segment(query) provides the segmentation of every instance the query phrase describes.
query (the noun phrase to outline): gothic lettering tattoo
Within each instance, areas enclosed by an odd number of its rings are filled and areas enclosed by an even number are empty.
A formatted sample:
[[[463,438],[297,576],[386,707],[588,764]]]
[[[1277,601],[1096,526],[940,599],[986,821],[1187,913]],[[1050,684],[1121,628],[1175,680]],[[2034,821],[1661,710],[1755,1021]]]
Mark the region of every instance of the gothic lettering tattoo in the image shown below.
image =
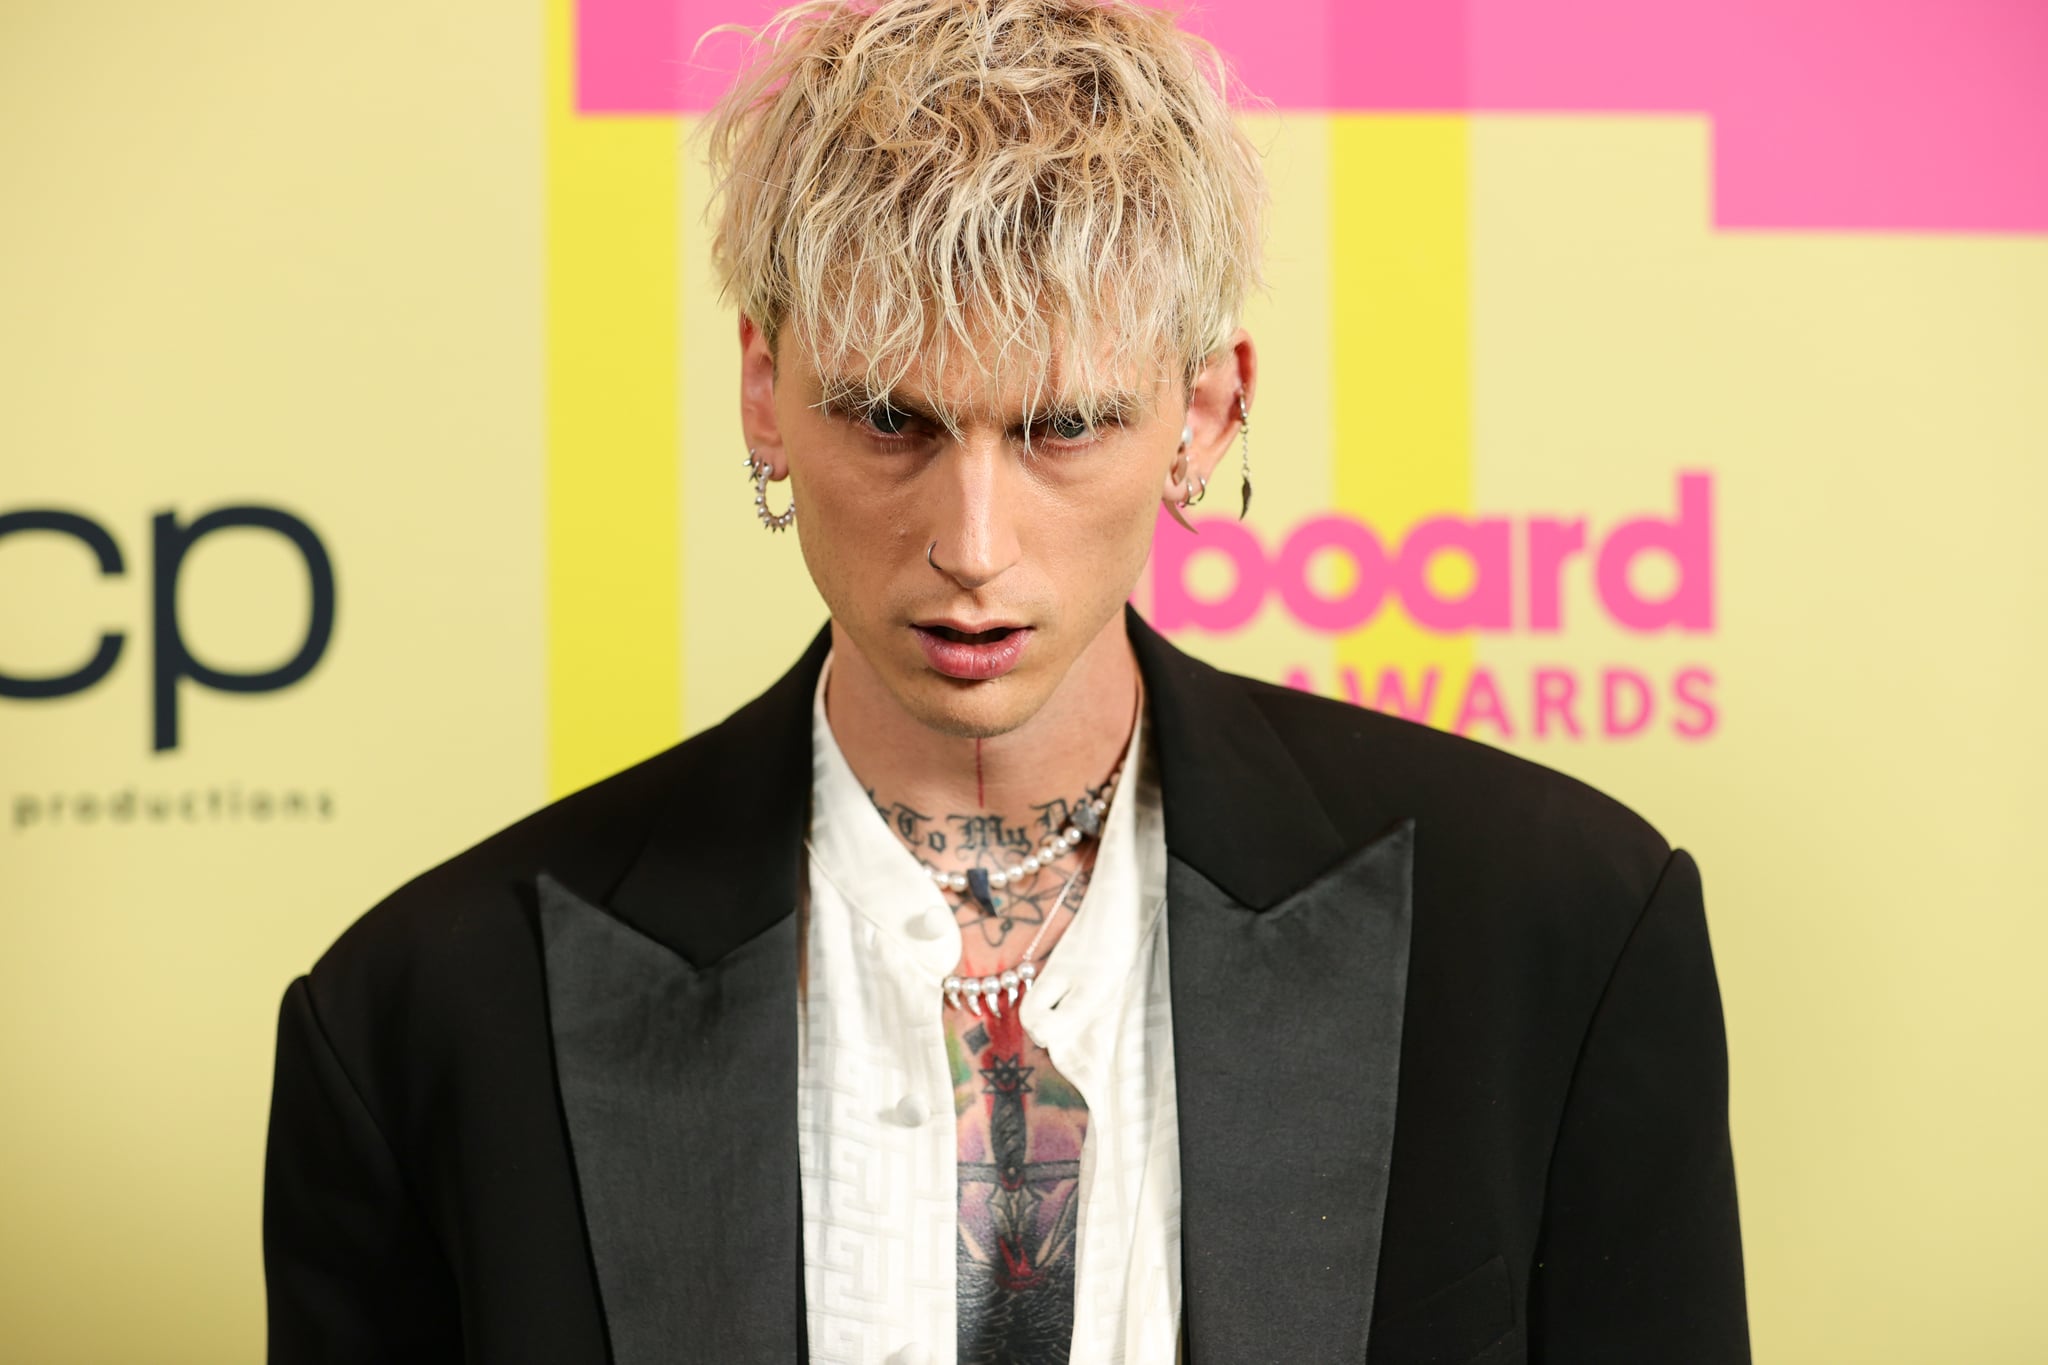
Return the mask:
[[[888,827],[927,864],[950,871],[992,870],[1010,867],[1070,820],[1075,804],[1061,797],[1031,805],[1032,817],[1017,824],[994,812],[949,812],[939,817],[898,802],[882,802],[870,787],[868,797]],[[965,897],[955,909],[962,927],[977,926],[987,947],[1001,949],[1018,929],[1034,935],[1066,883],[1072,863],[1049,863],[1039,876],[994,892],[987,906]],[[1068,911],[1078,911],[1090,877],[1085,854],[1069,855],[1081,869],[1066,902]],[[1094,801],[1106,791],[1106,786],[1087,787],[1081,800]]]
[[[873,789],[869,787],[867,794],[876,811],[897,835],[914,850],[943,853],[947,846],[947,837],[944,831],[933,826],[933,817],[899,802],[886,804],[878,800]]]
[[[953,814],[946,817],[956,833],[955,846],[959,851],[969,854],[1006,851],[1019,855],[1030,852],[1033,840],[1028,828],[1020,825],[1006,825],[998,814]]]

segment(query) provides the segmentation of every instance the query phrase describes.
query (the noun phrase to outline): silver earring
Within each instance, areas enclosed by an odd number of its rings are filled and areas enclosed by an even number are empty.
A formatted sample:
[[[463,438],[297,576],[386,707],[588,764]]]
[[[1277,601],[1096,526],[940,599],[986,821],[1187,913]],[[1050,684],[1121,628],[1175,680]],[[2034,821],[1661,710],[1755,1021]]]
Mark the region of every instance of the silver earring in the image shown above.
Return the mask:
[[[1206,493],[1206,479],[1192,469],[1185,452],[1192,440],[1192,424],[1184,424],[1178,449],[1181,453],[1176,460],[1173,476],[1175,480],[1184,482],[1192,489],[1179,500],[1178,506],[1183,509],[1193,506],[1201,502]]]
[[[749,447],[746,463],[755,489],[755,506],[757,515],[766,529],[775,532],[783,531],[795,521],[796,505],[793,495],[789,507],[779,514],[770,513],[767,504],[767,485],[770,465],[756,457],[754,449]]]
[[[1188,520],[1183,510],[1199,498],[1185,493],[1179,500],[1163,500],[1170,515],[1184,528],[1193,533],[1200,533]],[[1188,458],[1184,450],[1177,455],[1169,476],[1172,481],[1185,483],[1197,477],[1193,475]]]
[[[1237,391],[1237,399],[1242,437],[1241,456],[1242,497],[1240,522],[1247,516],[1252,497],[1252,483],[1249,472],[1249,419],[1243,389]]]
[[[1193,491],[1181,499],[1178,505],[1184,509],[1200,503],[1206,492],[1206,479],[1194,472],[1184,454],[1176,461],[1174,478],[1190,483]],[[1184,452],[1191,443],[1193,434],[1191,424],[1184,424],[1178,449]]]

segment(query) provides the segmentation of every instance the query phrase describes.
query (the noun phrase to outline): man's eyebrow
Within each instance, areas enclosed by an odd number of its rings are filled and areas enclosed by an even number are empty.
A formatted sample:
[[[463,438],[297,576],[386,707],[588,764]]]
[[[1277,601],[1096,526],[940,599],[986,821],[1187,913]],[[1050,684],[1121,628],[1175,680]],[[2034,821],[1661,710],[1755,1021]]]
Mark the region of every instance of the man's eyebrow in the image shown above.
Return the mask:
[[[1140,414],[1144,409],[1144,398],[1138,391],[1113,388],[1094,396],[1095,409],[1104,422],[1122,421]],[[1056,413],[1078,412],[1082,409],[1078,401],[1055,401],[1050,410]]]
[[[936,423],[940,420],[936,414],[918,401],[898,396],[886,389],[873,389],[863,377],[829,376],[822,381],[822,396],[816,406],[842,412],[867,411],[884,408]]]
[[[881,409],[897,412],[938,425],[945,425],[941,417],[921,400],[902,397],[888,390],[873,389],[865,379],[854,376],[830,376],[821,382],[822,395],[817,407],[842,412],[864,412]],[[1114,389],[1096,395],[1095,401],[1100,420],[1107,423],[1128,420],[1144,410],[1144,396],[1135,390]],[[1051,400],[1033,414],[1039,420],[1082,412],[1082,404],[1078,398]],[[1014,430],[1023,431],[1024,424],[1021,419]]]

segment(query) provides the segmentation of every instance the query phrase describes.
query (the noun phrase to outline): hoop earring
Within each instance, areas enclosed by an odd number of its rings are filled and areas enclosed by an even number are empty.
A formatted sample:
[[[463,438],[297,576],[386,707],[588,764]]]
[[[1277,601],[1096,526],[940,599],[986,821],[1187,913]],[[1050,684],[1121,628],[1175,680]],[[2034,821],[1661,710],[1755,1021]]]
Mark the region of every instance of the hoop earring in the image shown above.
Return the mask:
[[[1251,504],[1253,489],[1249,471],[1249,418],[1243,390],[1241,386],[1237,392],[1237,400],[1242,440],[1241,451],[1241,481],[1242,499],[1239,520],[1244,520]]]
[[[1199,534],[1199,530],[1192,525],[1184,514],[1184,509],[1199,501],[1199,494],[1185,492],[1179,500],[1162,499],[1169,513],[1182,527],[1192,533]],[[1199,482],[1199,475],[1194,475],[1184,448],[1177,456],[1170,471],[1170,480],[1186,484],[1192,481]]]
[[[780,514],[771,513],[767,505],[768,463],[757,458],[753,448],[749,447],[746,462],[755,490],[755,507],[757,515],[764,527],[772,532],[780,532],[792,524],[796,516],[796,503],[793,495],[789,506]]]

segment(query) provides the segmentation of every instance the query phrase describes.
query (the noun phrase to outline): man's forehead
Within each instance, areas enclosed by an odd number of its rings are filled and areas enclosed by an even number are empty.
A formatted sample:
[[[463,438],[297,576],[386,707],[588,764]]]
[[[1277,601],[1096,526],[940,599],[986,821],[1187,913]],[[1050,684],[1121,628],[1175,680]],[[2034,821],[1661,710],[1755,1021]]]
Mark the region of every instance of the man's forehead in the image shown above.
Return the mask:
[[[793,327],[783,332],[786,358],[796,361],[808,388],[815,383],[818,406],[875,408],[883,405],[941,422],[956,432],[970,425],[1009,424],[1070,411],[1128,422],[1185,399],[1185,374],[1162,337],[1143,344],[1130,331],[1097,325],[1079,328],[1055,317],[1035,346],[988,318],[975,315],[954,329],[935,321],[927,325],[923,342],[913,349],[863,346],[850,327],[813,336]]]
[[[979,424],[1008,424],[1054,412],[1084,412],[1101,419],[1139,420],[1161,405],[1181,377],[1161,357],[1149,360],[1140,354],[1100,355],[1093,366],[1083,366],[1058,352],[1046,357],[1016,349],[995,353],[948,346],[939,365],[924,355],[882,360],[852,349],[828,356],[803,355],[803,364],[816,378],[821,402],[870,407],[882,405],[932,418],[957,429]]]

